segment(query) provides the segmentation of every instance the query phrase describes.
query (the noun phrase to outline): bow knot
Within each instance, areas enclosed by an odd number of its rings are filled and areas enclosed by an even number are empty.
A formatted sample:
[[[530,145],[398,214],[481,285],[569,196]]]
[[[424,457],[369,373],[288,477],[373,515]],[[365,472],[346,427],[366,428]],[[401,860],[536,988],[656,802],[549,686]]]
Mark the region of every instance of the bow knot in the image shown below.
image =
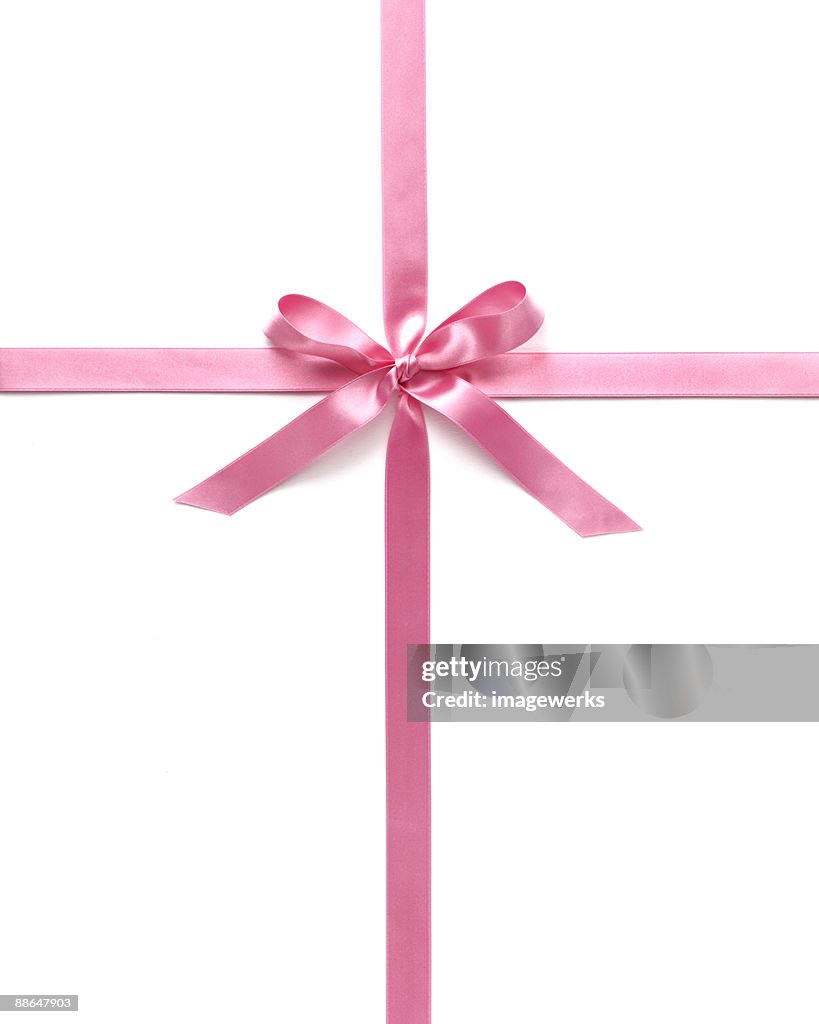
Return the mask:
[[[396,378],[399,385],[403,385],[409,382],[421,367],[414,353],[409,353],[395,359],[394,365],[397,372]]]

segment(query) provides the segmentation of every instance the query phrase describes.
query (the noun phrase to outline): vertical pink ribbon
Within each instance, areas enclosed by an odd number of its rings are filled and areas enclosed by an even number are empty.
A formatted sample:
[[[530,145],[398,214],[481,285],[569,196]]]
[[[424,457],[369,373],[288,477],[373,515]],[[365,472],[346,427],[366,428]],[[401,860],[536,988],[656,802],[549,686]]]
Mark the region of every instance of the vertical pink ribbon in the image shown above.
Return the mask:
[[[389,440],[386,464],[385,517],[386,640],[387,1024],[428,1024],[431,1016],[431,859],[430,724],[407,721],[407,643],[429,643],[429,455],[426,429],[420,402],[402,392]],[[425,92],[425,0],[381,0],[383,306],[386,338],[396,359],[407,356],[424,335],[427,307],[426,111]]]
[[[424,419],[420,403],[409,395],[401,394],[387,449],[385,504],[386,664],[387,976],[387,1019],[390,1024],[426,1024],[430,1019],[431,824],[430,729],[429,722],[409,722],[407,716],[407,643],[428,643],[429,627],[429,453]]]

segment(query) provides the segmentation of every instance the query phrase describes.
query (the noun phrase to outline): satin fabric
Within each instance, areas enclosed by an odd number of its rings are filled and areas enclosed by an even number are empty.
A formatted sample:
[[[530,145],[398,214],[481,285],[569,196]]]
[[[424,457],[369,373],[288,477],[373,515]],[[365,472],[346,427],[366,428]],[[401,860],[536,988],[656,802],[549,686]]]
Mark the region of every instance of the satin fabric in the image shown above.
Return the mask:
[[[386,928],[387,1020],[392,1024],[426,1023],[431,1017],[431,831],[430,723],[408,721],[408,644],[428,644],[430,608],[430,481],[428,444],[422,406],[408,394],[400,394],[388,443],[385,483],[385,626],[386,856]]]
[[[598,352],[568,353],[525,350],[486,358],[459,368],[458,375],[493,398],[760,398],[819,397],[819,353],[730,352],[726,353]],[[333,391],[355,379],[356,372],[327,358],[300,356],[285,349],[257,348],[0,348],[0,392],[33,392],[316,393]]]
[[[427,261],[426,71],[425,0],[381,0],[381,180],[382,202],[382,275],[385,336],[390,350],[399,357],[411,351],[424,334],[427,311]]]
[[[519,282],[504,282],[480,294],[427,335],[410,354],[398,355],[391,353],[334,310],[306,296],[287,296],[281,300],[279,316],[268,327],[267,336],[274,345],[311,358],[320,354],[359,375],[268,439],[177,498],[179,502],[231,515],[279,484],[380,413],[396,390],[445,415],[478,442],[517,482],[581,536],[626,532],[640,529],[629,517],[578,477],[483,392],[458,375],[458,370],[526,343],[541,327],[544,315]]]

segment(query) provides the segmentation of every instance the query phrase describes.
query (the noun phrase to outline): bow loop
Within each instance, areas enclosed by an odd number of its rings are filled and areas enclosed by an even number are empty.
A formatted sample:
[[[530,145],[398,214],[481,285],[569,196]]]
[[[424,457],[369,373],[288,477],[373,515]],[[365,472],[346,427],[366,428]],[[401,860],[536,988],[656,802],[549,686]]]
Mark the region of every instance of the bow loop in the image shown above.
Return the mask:
[[[299,294],[289,294],[280,299],[278,306],[279,312],[265,330],[265,335],[274,346],[329,359],[359,374],[363,374],[380,367],[392,364],[393,356],[352,322],[331,307],[315,299]]]
[[[432,331],[419,346],[416,354],[420,369],[437,370],[451,369],[515,349],[531,338],[543,325],[544,313],[528,294],[524,285],[516,281],[507,281],[488,289],[469,302]]]

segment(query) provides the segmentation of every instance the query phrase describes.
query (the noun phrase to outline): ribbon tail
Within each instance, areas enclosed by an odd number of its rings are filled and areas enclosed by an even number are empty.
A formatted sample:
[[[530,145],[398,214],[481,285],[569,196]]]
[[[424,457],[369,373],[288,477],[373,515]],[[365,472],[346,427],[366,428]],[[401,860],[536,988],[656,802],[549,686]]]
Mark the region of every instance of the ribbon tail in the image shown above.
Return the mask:
[[[176,498],[176,502],[231,515],[288,479],[338,442],[376,417],[386,405],[395,386],[386,369],[377,369],[355,379],[306,411],[273,435],[207,479]]]
[[[407,644],[427,645],[429,641],[429,451],[422,407],[410,396],[402,392],[387,449],[385,499],[386,652],[387,877],[387,1024],[429,1024],[431,996],[431,953],[430,924],[431,859],[430,722],[408,722],[408,688]]]
[[[425,404],[441,413],[474,438],[496,462],[531,494],[582,537],[638,531],[642,529],[620,510],[579,477],[543,446],[491,398],[456,375],[422,372],[412,378],[409,386],[412,394]]]

